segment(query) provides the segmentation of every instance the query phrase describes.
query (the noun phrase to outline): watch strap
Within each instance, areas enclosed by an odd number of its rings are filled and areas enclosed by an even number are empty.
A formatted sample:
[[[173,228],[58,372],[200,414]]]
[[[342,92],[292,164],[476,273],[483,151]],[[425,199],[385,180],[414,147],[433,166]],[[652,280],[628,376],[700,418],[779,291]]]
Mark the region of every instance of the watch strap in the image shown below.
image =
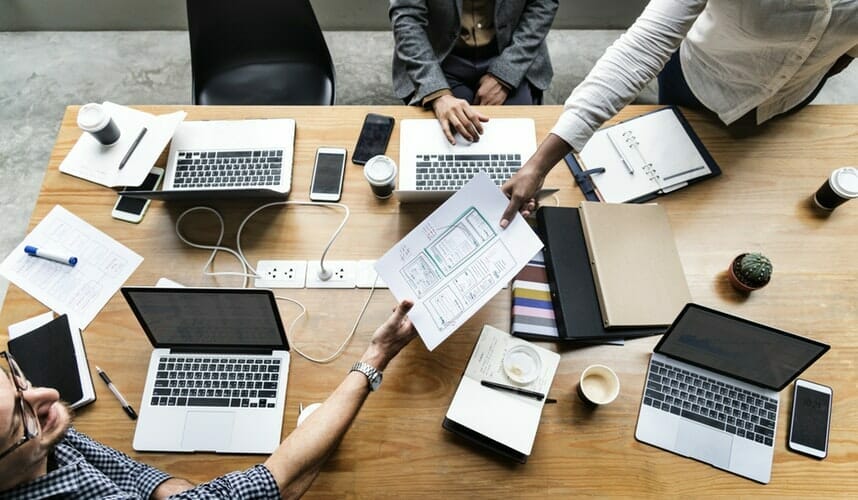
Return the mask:
[[[351,367],[350,371],[357,371],[363,374],[367,377],[371,391],[377,390],[381,383],[382,379],[382,372],[369,364],[361,361],[357,361]]]

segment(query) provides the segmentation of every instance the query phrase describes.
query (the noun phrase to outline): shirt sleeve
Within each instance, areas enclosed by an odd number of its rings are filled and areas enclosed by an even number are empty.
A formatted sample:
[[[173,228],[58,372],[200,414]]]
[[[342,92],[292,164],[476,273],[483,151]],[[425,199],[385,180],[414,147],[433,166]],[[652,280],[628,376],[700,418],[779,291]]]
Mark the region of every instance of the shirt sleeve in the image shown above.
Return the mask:
[[[73,429],[69,429],[66,435],[66,440],[80,452],[91,465],[99,470],[116,483],[118,487],[127,492],[132,492],[142,498],[149,498],[156,487],[172,476],[153,467],[137,461],[121,452],[96,441]]]
[[[657,76],[671,56],[679,47],[689,30],[706,5],[706,0],[651,0],[640,16],[626,32],[608,48],[581,84],[576,87],[565,102],[564,111],[551,132],[561,138],[577,151],[581,150],[592,135],[599,127],[635,98],[650,81]]]
[[[558,0],[529,0],[513,33],[511,42],[492,62],[487,71],[511,88],[517,88],[522,82],[528,70],[532,65],[539,49],[546,37],[554,20],[559,4]]]
[[[434,53],[426,30],[429,22],[428,6],[426,0],[391,0],[389,10],[394,38],[394,50],[398,58],[404,62],[407,74],[414,86],[415,91],[410,104],[422,103],[424,97],[449,86],[440,64]]]
[[[170,497],[171,499],[188,500],[219,498],[276,499],[280,498],[279,490],[272,474],[267,468],[260,464],[243,471],[230,473]]]

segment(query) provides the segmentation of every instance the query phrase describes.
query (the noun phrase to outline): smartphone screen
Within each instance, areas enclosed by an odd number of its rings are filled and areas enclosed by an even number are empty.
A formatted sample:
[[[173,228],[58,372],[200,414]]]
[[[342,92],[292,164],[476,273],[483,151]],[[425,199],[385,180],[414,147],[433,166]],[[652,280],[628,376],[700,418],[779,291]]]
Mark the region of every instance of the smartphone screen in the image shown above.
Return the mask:
[[[365,118],[352,158],[352,163],[363,165],[374,156],[384,154],[394,127],[394,118],[392,117],[369,113]]]
[[[114,210],[124,212],[135,215],[140,215],[146,207],[148,200],[140,198],[132,198],[124,196],[120,196]],[[145,190],[147,191],[155,189],[160,178],[159,174],[150,172],[139,187],[129,187],[125,189],[128,191],[140,191]]]
[[[824,457],[827,452],[828,435],[831,401],[831,391],[821,391],[797,381],[795,389],[793,404],[793,413],[791,422],[789,442],[793,449],[819,457]],[[805,450],[800,447],[810,449]]]
[[[325,148],[321,148],[317,153],[311,189],[310,198],[314,200],[331,201],[335,201],[339,200],[342,187],[342,183],[344,171],[345,155],[345,150],[338,150]]]

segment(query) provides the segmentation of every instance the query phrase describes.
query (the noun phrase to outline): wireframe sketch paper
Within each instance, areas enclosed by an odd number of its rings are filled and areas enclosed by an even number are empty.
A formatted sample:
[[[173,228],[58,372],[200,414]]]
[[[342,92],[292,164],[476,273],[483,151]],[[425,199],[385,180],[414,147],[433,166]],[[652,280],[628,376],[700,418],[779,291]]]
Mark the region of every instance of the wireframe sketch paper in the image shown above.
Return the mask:
[[[181,111],[159,116],[109,102],[104,102],[103,107],[110,115],[120,129],[121,135],[117,143],[108,147],[104,146],[88,133],[83,133],[59,167],[61,172],[109,187],[141,185],[149,171],[171,139],[178,125],[184,120],[186,113]],[[148,129],[123,168],[119,170],[119,164],[144,127]]]
[[[444,203],[377,261],[375,269],[397,299],[412,299],[416,303],[409,315],[427,348],[432,350],[464,323],[510,281],[542,247],[542,243],[524,219],[518,213],[505,231],[500,228],[499,222],[509,201],[485,173],[480,173]]]
[[[144,259],[141,256],[79,218],[58,204],[48,214],[5,259],[0,266],[0,274],[49,308],[60,314],[68,314],[72,327],[84,329]],[[29,245],[69,254],[79,258],[75,267],[41,258],[27,255],[23,249]]]

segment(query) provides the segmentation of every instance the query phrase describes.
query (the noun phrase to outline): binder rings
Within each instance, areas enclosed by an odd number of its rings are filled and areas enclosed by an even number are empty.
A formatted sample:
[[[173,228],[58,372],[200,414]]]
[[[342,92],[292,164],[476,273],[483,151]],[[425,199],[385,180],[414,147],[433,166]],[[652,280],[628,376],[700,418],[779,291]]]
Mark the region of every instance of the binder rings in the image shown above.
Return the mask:
[[[578,155],[568,154],[565,160],[586,199],[591,201],[622,202],[643,202],[703,180],[719,175],[722,171],[677,107],[666,107],[598,130]]]
[[[580,216],[578,208],[566,207],[542,207],[537,212],[538,231],[544,244],[545,261],[558,330],[561,337],[584,340],[600,340],[630,338],[660,334],[665,331],[665,327],[646,327],[606,328],[603,321]]]
[[[545,401],[480,385],[483,379],[507,385],[517,385],[524,389],[548,394],[560,360],[560,355],[512,336],[498,329],[485,325],[482,330],[456,392],[442,424],[443,428],[460,436],[473,443],[520,463],[525,463],[532,449]],[[518,384],[506,378],[502,366],[505,353],[508,349],[525,344],[537,353],[541,361],[541,372],[534,382],[524,385]]]
[[[583,201],[580,208],[580,216],[605,327],[626,326],[669,326],[691,297],[667,215],[663,207],[656,204],[627,204],[591,202]]]

